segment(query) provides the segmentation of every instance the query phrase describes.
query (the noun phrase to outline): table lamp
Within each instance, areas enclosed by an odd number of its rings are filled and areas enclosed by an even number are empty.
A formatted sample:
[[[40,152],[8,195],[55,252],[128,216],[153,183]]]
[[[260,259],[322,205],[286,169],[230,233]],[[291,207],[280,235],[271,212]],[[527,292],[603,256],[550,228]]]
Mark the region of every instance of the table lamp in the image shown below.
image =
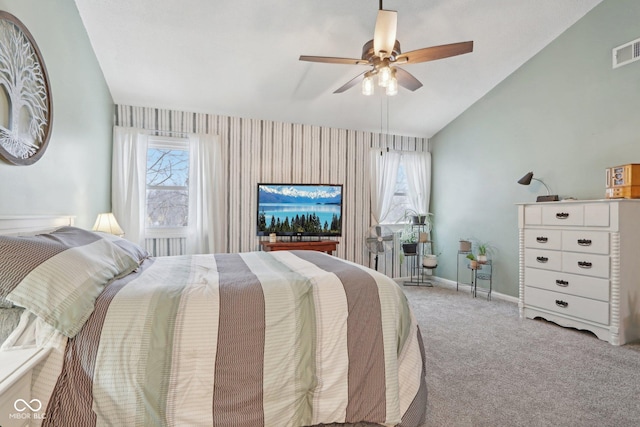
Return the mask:
[[[535,202],[541,202],[558,201],[559,199],[558,195],[551,195],[549,187],[541,180],[533,177],[533,172],[529,172],[516,182],[522,185],[529,185],[533,179],[534,180],[540,182],[546,188],[547,192],[547,196],[538,196]]]
[[[118,223],[113,213],[102,213],[98,215],[98,216],[92,230],[112,234],[120,237],[124,236],[124,232]]]

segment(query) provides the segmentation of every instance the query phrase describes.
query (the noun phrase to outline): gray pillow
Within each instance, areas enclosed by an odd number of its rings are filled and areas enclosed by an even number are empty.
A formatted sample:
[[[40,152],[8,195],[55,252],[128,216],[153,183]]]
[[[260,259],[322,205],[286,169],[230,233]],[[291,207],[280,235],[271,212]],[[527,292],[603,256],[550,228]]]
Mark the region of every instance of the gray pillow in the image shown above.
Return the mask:
[[[0,236],[0,263],[3,267],[0,271],[0,298],[4,298],[16,305],[27,309],[69,337],[75,336],[94,309],[95,300],[109,281],[130,273],[139,266],[138,260],[115,244],[96,233],[74,227],[63,227],[51,233],[27,237]]]

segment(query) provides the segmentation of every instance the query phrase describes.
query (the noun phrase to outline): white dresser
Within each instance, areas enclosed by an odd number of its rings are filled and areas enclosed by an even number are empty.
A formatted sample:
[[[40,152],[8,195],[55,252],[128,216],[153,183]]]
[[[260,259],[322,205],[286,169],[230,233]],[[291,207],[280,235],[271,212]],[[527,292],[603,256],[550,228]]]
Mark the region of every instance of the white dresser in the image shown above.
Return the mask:
[[[611,200],[569,201],[523,204],[518,205],[519,235],[519,302],[520,316],[528,318],[541,317],[561,325],[591,331],[601,339],[617,345],[640,339],[640,200],[617,199]]]
[[[46,416],[44,407],[39,399],[33,399],[31,394],[32,382],[32,372],[37,365],[47,357],[51,350],[50,348],[34,348],[0,351],[0,427],[22,427],[29,426],[33,420],[41,420]]]

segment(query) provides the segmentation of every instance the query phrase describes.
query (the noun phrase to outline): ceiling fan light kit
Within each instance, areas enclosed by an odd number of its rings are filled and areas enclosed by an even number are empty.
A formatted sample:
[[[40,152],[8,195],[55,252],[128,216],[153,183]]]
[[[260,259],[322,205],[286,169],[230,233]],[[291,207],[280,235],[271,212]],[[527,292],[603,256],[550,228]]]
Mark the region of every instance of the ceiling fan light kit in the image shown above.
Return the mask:
[[[377,76],[379,86],[386,88],[386,95],[392,96],[397,94],[399,85],[413,92],[422,87],[422,83],[406,70],[396,67],[399,65],[420,63],[469,53],[473,51],[473,41],[463,42],[423,48],[402,54],[399,42],[396,38],[397,30],[397,12],[383,9],[381,0],[376,22],[373,39],[363,44],[362,55],[361,59],[301,55],[299,60],[304,61],[325,63],[369,66],[371,69],[360,74],[333,92],[341,93],[361,82],[363,95],[372,96],[374,92],[373,76]]]
[[[395,96],[398,92],[398,83],[395,70],[392,70],[391,77],[386,87],[386,95],[391,96]]]
[[[384,66],[379,70],[378,77],[378,85],[386,88],[389,84],[390,79],[391,81],[391,74],[392,76],[391,68],[388,66]]]
[[[381,58],[389,57],[393,51],[397,29],[397,12],[395,11],[380,9],[377,16],[373,42],[375,54]]]
[[[372,75],[368,71],[365,75],[362,82],[362,94],[366,96],[370,96],[374,94],[374,80]]]

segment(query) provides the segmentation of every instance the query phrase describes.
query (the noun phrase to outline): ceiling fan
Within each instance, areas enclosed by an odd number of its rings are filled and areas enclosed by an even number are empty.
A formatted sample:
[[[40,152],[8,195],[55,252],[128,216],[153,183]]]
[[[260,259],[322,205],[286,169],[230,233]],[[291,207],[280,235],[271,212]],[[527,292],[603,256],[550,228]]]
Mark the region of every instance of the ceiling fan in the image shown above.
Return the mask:
[[[377,76],[379,85],[386,88],[386,95],[395,95],[399,85],[413,92],[422,87],[422,83],[411,74],[397,65],[420,63],[469,53],[473,51],[473,41],[469,41],[423,48],[405,53],[401,53],[400,44],[396,39],[397,25],[397,11],[383,9],[382,0],[378,3],[380,4],[374,32],[374,38],[363,45],[361,59],[301,55],[299,60],[304,61],[326,63],[370,66],[372,68],[360,74],[333,92],[341,93],[361,82],[364,95],[373,95],[373,78]]]

